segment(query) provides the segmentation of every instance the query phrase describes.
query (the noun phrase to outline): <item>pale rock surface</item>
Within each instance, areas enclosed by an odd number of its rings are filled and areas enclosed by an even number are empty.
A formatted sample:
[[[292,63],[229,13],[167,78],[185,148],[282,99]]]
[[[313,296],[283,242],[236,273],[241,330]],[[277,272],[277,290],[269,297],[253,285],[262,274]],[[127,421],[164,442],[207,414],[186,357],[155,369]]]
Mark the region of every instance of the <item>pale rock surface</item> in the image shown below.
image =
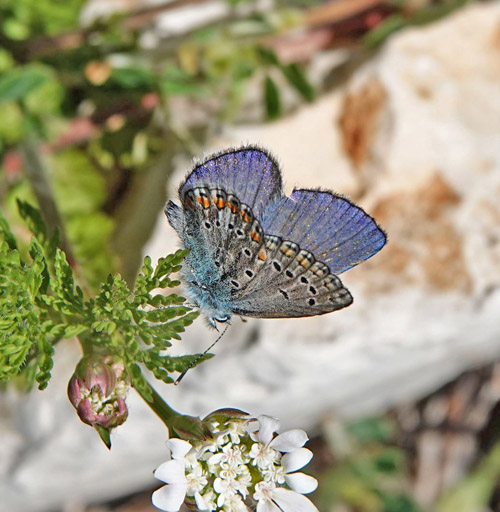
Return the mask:
[[[280,158],[287,186],[324,187],[349,195],[375,216],[389,234],[389,244],[378,256],[341,276],[356,300],[348,309],[314,319],[235,321],[214,351],[218,356],[189,373],[180,386],[161,389],[166,399],[176,410],[201,416],[219,407],[231,406],[281,417],[284,428],[299,427],[313,430],[326,414],[350,417],[373,412],[419,397],[465,369],[499,357],[500,276],[500,3],[473,5],[432,26],[404,31],[391,39],[378,58],[357,72],[346,91],[333,92],[284,120],[266,126],[231,128],[213,149],[249,142],[268,147]],[[79,422],[65,395],[66,384],[78,359],[78,352],[68,344],[57,356],[55,376],[46,392],[34,392],[27,400],[5,394],[0,405],[0,475],[1,511],[39,511],[70,503],[93,502],[122,495],[154,483],[151,471],[165,458],[165,430],[138,397],[130,397],[130,420],[113,435],[113,449],[109,454],[91,429]],[[204,350],[216,335],[199,319],[182,341],[174,345],[176,354]],[[146,251],[155,259],[174,249],[177,243],[173,232],[163,217]],[[172,186],[172,194],[190,165],[185,161]]]

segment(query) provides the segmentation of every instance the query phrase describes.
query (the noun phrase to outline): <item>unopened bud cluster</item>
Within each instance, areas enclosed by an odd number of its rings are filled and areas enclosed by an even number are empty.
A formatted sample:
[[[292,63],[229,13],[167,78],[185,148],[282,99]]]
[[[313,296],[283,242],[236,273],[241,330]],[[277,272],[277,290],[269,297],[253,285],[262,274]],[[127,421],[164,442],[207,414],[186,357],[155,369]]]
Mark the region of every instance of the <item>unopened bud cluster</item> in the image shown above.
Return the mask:
[[[130,381],[121,361],[111,356],[95,357],[84,357],[79,363],[68,385],[68,395],[71,402],[76,409],[81,420],[92,426],[99,426],[109,429],[116,427],[124,423],[128,415],[128,410],[125,402],[125,398],[130,388]]]

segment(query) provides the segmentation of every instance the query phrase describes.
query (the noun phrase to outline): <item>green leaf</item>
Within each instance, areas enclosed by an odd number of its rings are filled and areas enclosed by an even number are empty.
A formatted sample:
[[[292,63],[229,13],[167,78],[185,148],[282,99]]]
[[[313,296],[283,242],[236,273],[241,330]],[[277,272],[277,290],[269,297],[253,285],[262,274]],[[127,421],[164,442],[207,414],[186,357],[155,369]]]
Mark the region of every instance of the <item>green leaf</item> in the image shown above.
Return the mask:
[[[206,353],[208,354],[198,354],[179,356],[160,356],[162,363],[162,367],[171,372],[182,372],[188,368],[194,368],[200,364],[214,357],[214,354]]]
[[[383,43],[390,35],[404,27],[407,23],[404,17],[398,14],[395,14],[388,17],[363,37],[362,41],[365,46],[369,48],[373,48]]]
[[[281,68],[285,76],[289,82],[306,101],[310,102],[314,100],[315,96],[315,91],[313,87],[308,80],[303,71],[301,67],[297,63],[293,63],[288,65],[282,65]]]
[[[147,69],[136,67],[124,67],[122,68],[117,68],[113,69],[110,79],[116,83],[127,89],[146,88],[150,88],[154,85],[155,79],[154,75]]]
[[[72,324],[74,325],[69,325],[65,326],[64,333],[64,337],[67,338],[72,338],[79,335],[80,334],[88,329],[88,326],[83,324]]]
[[[473,471],[469,474],[457,485],[453,488],[447,491],[441,496],[433,510],[437,512],[466,512],[483,510],[487,510],[491,497],[500,478],[500,442],[497,442],[489,453],[480,460]]]
[[[383,504],[383,512],[419,512],[419,508],[416,504],[410,497],[403,494],[394,494],[394,492],[389,493],[387,492],[380,492]]]
[[[217,422],[222,425],[228,421],[236,419],[240,419],[247,420],[251,418],[250,414],[244,411],[238,409],[228,408],[224,408],[212,412],[204,418],[203,418],[202,422],[205,423]]]
[[[27,202],[17,199],[18,210],[21,216],[28,226],[30,230],[38,239],[43,245],[47,239],[47,228],[40,211]]]
[[[17,242],[15,237],[11,230],[9,225],[6,219],[0,210],[0,234],[3,240],[7,243],[10,250],[17,249]]]
[[[270,48],[261,46],[257,48],[257,51],[259,56],[265,64],[271,65],[274,66],[279,66],[280,64],[279,60],[276,55],[274,51]]]
[[[279,117],[281,113],[281,104],[280,93],[275,83],[271,77],[267,76],[265,80],[264,87],[264,98],[266,109],[267,117],[270,119],[275,119]]]
[[[0,104],[3,103],[22,99],[30,93],[46,83],[49,77],[45,71],[39,68],[32,66],[27,66],[23,68],[17,68],[11,71],[0,79]]]
[[[148,299],[147,304],[152,305],[150,306],[157,307],[175,305],[179,305],[184,304],[185,298],[172,294],[166,295],[158,294]]]
[[[142,273],[145,277],[150,278],[153,274],[153,268],[151,264],[151,259],[149,256],[145,256],[143,266],[141,270]]]
[[[196,78],[177,66],[169,65],[165,67],[164,74],[160,82],[160,87],[162,91],[168,95],[181,95],[199,97],[203,97],[209,94],[208,88],[203,84],[197,82]]]
[[[110,430],[100,425],[94,425],[95,430],[96,430],[99,435],[99,436],[105,445],[108,449],[111,449],[111,445]]]
[[[39,289],[41,293],[46,293],[50,282],[50,276],[45,257],[43,248],[35,237],[33,237],[30,244],[29,253],[33,260],[33,268],[36,274],[33,285],[31,289],[33,296]]]
[[[186,314],[192,310],[185,306],[178,306],[180,307],[171,306],[169,307],[164,307],[160,309],[156,309],[148,311],[145,316],[146,319],[151,322],[166,322],[172,319]]]
[[[360,441],[364,443],[378,441],[387,441],[394,430],[394,427],[386,419],[378,417],[369,417],[350,423],[347,429],[349,433]]]
[[[37,346],[39,351],[38,364],[38,371],[36,372],[35,379],[39,384],[38,388],[42,390],[46,388],[51,377],[51,371],[53,367],[53,359],[54,351],[53,347],[45,337],[41,337],[37,342]]]

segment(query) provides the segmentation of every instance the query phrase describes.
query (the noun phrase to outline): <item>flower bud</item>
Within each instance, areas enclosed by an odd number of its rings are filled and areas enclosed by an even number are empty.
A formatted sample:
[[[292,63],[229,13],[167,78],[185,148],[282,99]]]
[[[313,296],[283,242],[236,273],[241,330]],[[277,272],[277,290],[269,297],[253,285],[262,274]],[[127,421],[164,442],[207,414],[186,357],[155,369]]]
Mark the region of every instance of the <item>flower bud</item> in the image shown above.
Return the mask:
[[[91,426],[100,426],[109,429],[119,426],[127,419],[128,411],[125,401],[126,396],[130,387],[130,380],[126,372],[122,361],[112,356],[89,356],[83,358],[78,364],[75,371],[68,385],[68,396],[71,402],[76,409],[81,420]]]

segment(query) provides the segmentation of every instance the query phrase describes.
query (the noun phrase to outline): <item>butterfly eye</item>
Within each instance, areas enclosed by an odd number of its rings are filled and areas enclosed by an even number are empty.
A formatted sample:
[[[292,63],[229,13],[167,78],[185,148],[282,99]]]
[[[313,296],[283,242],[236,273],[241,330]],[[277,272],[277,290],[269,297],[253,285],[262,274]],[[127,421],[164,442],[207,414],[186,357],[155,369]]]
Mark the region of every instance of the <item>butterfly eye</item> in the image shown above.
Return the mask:
[[[217,317],[213,317],[213,318],[216,322],[223,323],[227,322],[231,317],[232,316],[228,314]]]

